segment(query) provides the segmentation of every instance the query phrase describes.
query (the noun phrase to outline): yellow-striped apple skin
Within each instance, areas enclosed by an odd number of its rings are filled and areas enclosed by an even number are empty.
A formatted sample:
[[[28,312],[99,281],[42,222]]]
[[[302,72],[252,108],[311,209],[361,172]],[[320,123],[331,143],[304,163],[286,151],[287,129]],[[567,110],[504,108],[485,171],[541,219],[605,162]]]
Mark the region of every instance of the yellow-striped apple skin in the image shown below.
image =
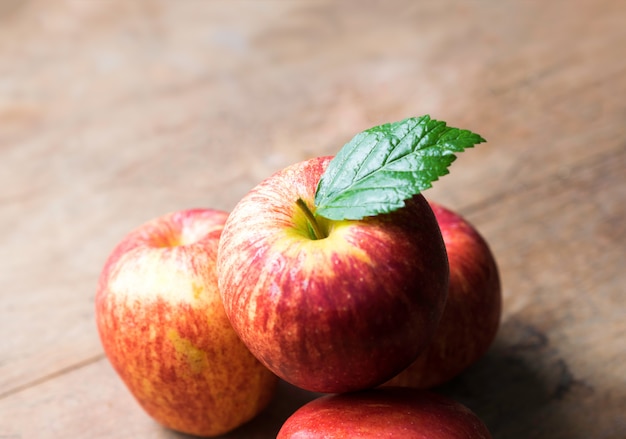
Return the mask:
[[[175,430],[200,436],[216,436],[232,430],[256,416],[269,402],[273,395],[277,378],[251,354],[232,328],[224,310],[217,284],[216,262],[218,243],[227,216],[225,212],[209,209],[190,209],[165,215],[140,226],[123,238],[106,262],[99,280],[96,296],[96,321],[104,350],[113,367],[144,410],[162,425]]]

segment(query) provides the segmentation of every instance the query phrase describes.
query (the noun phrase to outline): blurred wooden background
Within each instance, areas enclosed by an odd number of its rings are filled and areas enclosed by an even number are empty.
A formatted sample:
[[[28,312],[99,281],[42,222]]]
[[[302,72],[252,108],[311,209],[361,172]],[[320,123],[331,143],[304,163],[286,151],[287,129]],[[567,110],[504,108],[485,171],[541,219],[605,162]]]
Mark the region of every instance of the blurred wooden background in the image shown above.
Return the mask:
[[[357,132],[374,125],[424,113],[482,134],[489,142],[461,155],[448,175],[424,195],[462,213],[477,226],[490,243],[500,264],[504,289],[504,317],[494,348],[476,365],[442,390],[468,405],[484,419],[496,439],[549,438],[626,438],[626,259],[626,3],[618,0],[491,1],[251,1],[0,0],[0,403],[0,438],[183,438],[154,424],[135,403],[104,358],[94,325],[93,300],[97,276],[112,247],[129,229],[166,212],[192,207],[212,207],[229,210],[252,186],[282,167],[316,155],[333,154]],[[273,438],[283,419],[312,396],[285,385],[266,413],[227,437]]]

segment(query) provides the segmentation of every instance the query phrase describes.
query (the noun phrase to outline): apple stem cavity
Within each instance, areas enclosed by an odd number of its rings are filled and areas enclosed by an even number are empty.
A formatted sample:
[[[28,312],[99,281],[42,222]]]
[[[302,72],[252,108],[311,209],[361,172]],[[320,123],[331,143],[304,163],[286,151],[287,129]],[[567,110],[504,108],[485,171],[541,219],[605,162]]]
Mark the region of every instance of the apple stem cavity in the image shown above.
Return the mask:
[[[302,198],[298,198],[296,202],[297,206],[301,209],[305,216],[307,220],[307,224],[309,225],[309,230],[311,234],[312,239],[315,240],[323,239],[327,237],[327,235],[321,228],[315,216],[306,203]]]

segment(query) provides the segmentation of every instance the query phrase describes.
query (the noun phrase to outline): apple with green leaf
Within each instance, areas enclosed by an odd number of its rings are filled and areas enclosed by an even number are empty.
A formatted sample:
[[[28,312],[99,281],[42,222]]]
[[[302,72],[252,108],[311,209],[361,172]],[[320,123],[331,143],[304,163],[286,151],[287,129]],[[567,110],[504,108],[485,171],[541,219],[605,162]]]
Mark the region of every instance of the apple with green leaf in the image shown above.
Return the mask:
[[[439,324],[433,340],[409,367],[386,384],[393,386],[405,386],[419,388],[431,388],[449,381],[478,360],[490,347],[496,335],[500,322],[502,301],[500,277],[496,260],[488,244],[475,227],[459,214],[431,201],[430,203],[441,230],[449,261],[450,275],[447,301]]]
[[[191,209],[168,214],[143,224],[125,236],[107,259],[99,279],[95,303],[96,321],[104,350],[113,367],[144,410],[158,422],[171,429],[200,436],[216,436],[232,430],[256,416],[269,402],[274,394],[277,378],[252,355],[233,330],[224,311],[217,285],[216,262],[218,242],[228,214],[210,209]]]
[[[277,439],[321,439],[325,438],[344,439],[360,438],[365,439],[491,439],[490,433],[483,421],[467,407],[451,399],[432,392],[406,388],[379,388],[344,394],[323,396],[308,403],[296,410],[284,423],[278,433]]]
[[[431,340],[443,311],[448,287],[448,263],[441,233],[431,208],[420,192],[445,172],[457,153],[484,140],[469,131],[448,127],[443,123],[424,116],[375,127],[356,135],[334,158],[320,157],[295,164],[273,175],[254,188],[235,206],[225,225],[218,252],[218,279],[225,310],[236,332],[254,355],[275,374],[294,385],[315,392],[339,393],[373,387],[382,384],[410,365]]]

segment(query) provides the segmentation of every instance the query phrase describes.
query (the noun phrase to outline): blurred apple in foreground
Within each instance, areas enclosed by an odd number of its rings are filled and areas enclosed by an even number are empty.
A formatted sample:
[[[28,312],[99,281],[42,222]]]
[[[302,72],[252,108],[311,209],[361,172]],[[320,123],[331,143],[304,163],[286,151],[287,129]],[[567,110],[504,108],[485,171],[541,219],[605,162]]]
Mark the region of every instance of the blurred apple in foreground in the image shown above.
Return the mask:
[[[346,439],[360,438],[383,439],[491,439],[491,435],[482,421],[469,409],[456,401],[428,391],[405,388],[380,388],[358,392],[324,396],[307,403],[291,415],[285,422],[277,435],[277,439],[321,439],[325,438]]]
[[[215,265],[219,238],[227,217],[225,212],[206,209],[193,209],[169,214],[144,224],[124,237],[107,260],[100,277],[96,297],[96,318],[100,336],[106,354],[117,373],[146,412],[162,425],[175,430],[200,436],[212,436],[225,433],[253,418],[269,403],[275,389],[276,377],[254,358],[233,330],[224,311],[218,290]]]
[[[435,203],[430,202],[442,233],[448,256],[450,271],[449,292],[444,312],[433,340],[427,349],[421,353],[411,366],[387,383],[389,385],[428,388],[440,385],[456,376],[480,358],[488,349],[496,336],[501,316],[501,285],[496,261],[486,241],[472,225],[458,214]]]
[[[280,377],[294,385],[315,392],[337,393],[374,387],[384,383],[409,365],[430,341],[442,312],[448,288],[448,264],[442,238],[434,215],[426,200],[420,194],[406,201],[406,206],[391,213],[358,220],[333,221],[317,216],[317,237],[304,210],[297,202],[305,203],[314,215],[313,198],[319,181],[331,158],[313,159],[293,165],[275,174],[257,186],[239,202],[229,216],[221,238],[218,256],[219,284],[226,312],[236,331],[255,356]]]

